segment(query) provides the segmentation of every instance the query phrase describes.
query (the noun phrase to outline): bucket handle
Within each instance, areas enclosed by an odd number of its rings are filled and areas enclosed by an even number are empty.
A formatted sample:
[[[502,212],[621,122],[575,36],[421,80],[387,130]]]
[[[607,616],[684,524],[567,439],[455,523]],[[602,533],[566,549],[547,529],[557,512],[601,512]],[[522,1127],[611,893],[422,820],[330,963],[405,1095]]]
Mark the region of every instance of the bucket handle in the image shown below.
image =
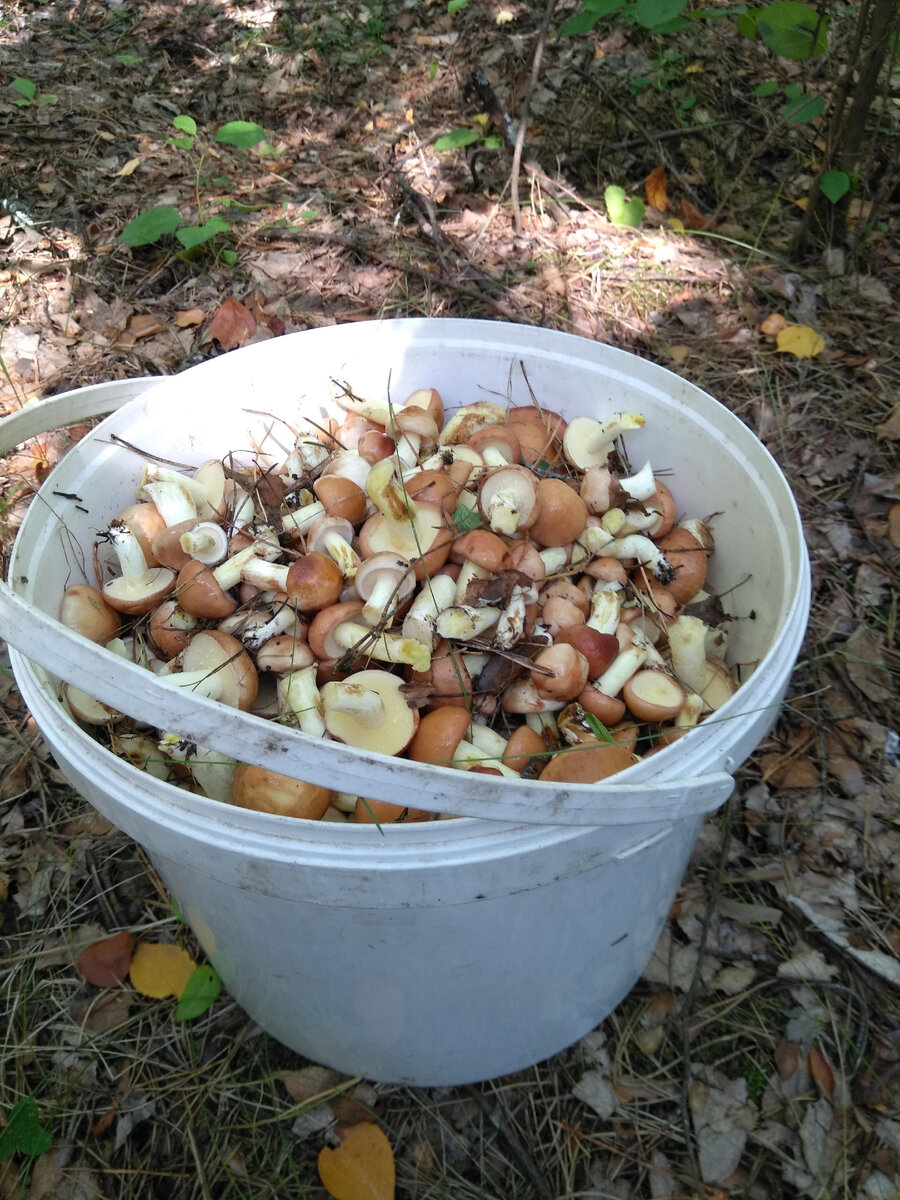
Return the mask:
[[[733,790],[733,778],[724,770],[691,779],[651,780],[641,783],[561,786],[538,780],[520,780],[511,788],[508,781],[480,774],[476,783],[467,772],[369,754],[337,742],[325,742],[273,722],[249,721],[247,714],[174,687],[143,668],[110,653],[98,670],[98,648],[22,598],[6,582],[0,582],[0,635],[21,654],[64,681],[83,687],[105,704],[159,729],[159,713],[167,712],[167,729],[230,757],[333,788],[338,780],[341,790],[433,811],[496,821],[558,826],[617,826],[665,822],[707,814],[723,804]],[[0,455],[39,433],[115,410],[159,381],[148,377],[68,392],[0,420]]]

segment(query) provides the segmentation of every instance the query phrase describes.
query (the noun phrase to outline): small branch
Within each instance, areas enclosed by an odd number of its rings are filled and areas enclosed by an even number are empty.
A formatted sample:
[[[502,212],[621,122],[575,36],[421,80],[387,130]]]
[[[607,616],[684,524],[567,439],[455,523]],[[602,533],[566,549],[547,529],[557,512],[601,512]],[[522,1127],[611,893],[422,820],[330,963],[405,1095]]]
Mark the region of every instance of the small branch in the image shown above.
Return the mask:
[[[558,0],[547,0],[546,6],[533,56],[530,76],[516,135],[511,172],[511,184],[510,193],[516,234],[522,236],[522,227],[518,189],[519,175],[525,142],[525,137],[530,104],[539,74],[544,49],[551,19]]]

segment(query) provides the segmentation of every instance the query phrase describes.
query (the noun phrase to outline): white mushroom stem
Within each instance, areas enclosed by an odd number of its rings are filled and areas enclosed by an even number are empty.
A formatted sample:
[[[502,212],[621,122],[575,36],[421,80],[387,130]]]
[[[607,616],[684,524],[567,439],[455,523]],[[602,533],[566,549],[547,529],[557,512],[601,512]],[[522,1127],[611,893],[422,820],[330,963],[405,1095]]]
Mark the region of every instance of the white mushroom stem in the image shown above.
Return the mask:
[[[608,697],[616,697],[628,679],[640,669],[646,658],[647,652],[645,647],[639,646],[632,646],[620,652],[605,672],[592,682],[594,687]]]
[[[342,681],[332,681],[324,684],[321,690],[322,702],[329,712],[338,712],[351,717],[367,726],[375,726],[383,721],[385,714],[385,707],[381,697],[375,690],[354,683],[352,678]]]
[[[168,480],[146,482],[139,491],[139,495],[144,495],[152,501],[168,527],[189,520],[196,520],[198,516],[197,506],[193,498],[181,483]]]
[[[204,482],[157,463],[149,463],[146,467],[140,487],[145,489],[148,483],[164,482],[177,485],[190,495],[194,502],[198,507],[207,501],[207,489]]]
[[[323,708],[321,694],[316,682],[317,664],[313,664],[308,667],[286,673],[277,680],[278,709],[282,716],[311,737],[324,737],[326,730],[322,714]]]
[[[257,561],[266,565],[271,566],[266,559],[259,557],[257,552],[260,547],[253,543],[213,569],[212,576],[224,592],[228,591],[241,582],[243,569],[251,561]],[[280,588],[272,588],[273,591],[280,591]]]
[[[175,669],[168,669],[160,672],[158,677],[170,684],[184,690],[189,690],[197,695],[216,700],[221,698],[223,691],[223,680],[221,672],[204,668],[188,671],[179,671]]]
[[[618,535],[626,532],[625,528],[628,516],[622,508],[618,507],[614,507],[607,510],[600,518],[600,523],[604,530],[605,530],[614,537]]]
[[[686,693],[684,702],[678,715],[673,723],[676,728],[692,728],[697,725],[706,706],[702,696],[691,691]]]
[[[486,753],[484,749],[469,741],[461,740],[454,751],[450,766],[457,768],[468,769],[473,766],[489,767],[498,770],[502,776],[519,778],[519,773],[506,765],[498,758]]]
[[[547,547],[539,551],[539,556],[544,564],[547,577],[557,574],[567,565],[569,556],[567,550],[563,547]]]
[[[621,618],[621,603],[624,593],[621,587],[596,587],[590,595],[590,614],[585,624],[603,634],[614,634]]]
[[[284,532],[294,535],[305,535],[313,523],[320,517],[325,516],[325,505],[318,501],[314,501],[286,514],[282,519],[282,528]]]
[[[454,602],[456,586],[454,581],[450,575],[438,574],[425,581],[413,601],[404,618],[402,629],[403,637],[416,639],[431,647],[435,632],[435,622],[438,614]]]
[[[202,521],[180,536],[179,543],[184,552],[206,564],[218,564],[226,558],[228,549],[228,537],[221,525],[208,521]]]
[[[511,535],[517,530],[520,520],[522,495],[515,489],[511,488],[505,489],[499,488],[490,498],[485,507],[485,514],[492,531],[500,534]]]
[[[476,607],[467,605],[451,605],[438,615],[435,622],[435,630],[440,637],[450,640],[469,640],[477,637],[495,625],[501,616],[502,610],[495,606]]]
[[[488,578],[490,574],[488,570],[467,559],[461,566],[456,583],[454,603],[459,604],[464,604],[468,584],[473,580]]]
[[[293,452],[288,458],[283,466],[282,471],[294,478],[299,478],[326,462],[330,454],[329,450],[317,436],[310,434],[301,433],[296,438]]]
[[[351,543],[336,530],[327,530],[321,537],[319,548],[325,553],[337,564],[340,569],[345,583],[350,583],[354,580],[356,572],[360,564],[360,557],[352,547]]]
[[[295,634],[298,624],[297,610],[290,603],[284,603],[267,619],[261,622],[247,623],[243,629],[238,631],[236,635],[248,651],[256,652],[270,639],[286,633]],[[223,628],[225,622],[219,623],[219,629],[229,633],[233,630]]]
[[[248,558],[240,567],[240,579],[264,591],[271,591],[283,593],[286,591],[288,574],[290,569],[288,565],[273,563],[267,560],[253,556]]]
[[[391,523],[406,525],[415,517],[417,509],[414,501],[410,498],[402,484],[397,478],[395,471],[396,464],[392,458],[386,458],[376,463],[368,471],[365,481],[365,491],[380,513]]]
[[[674,578],[674,570],[658,546],[647,537],[640,534],[629,534],[623,537],[611,540],[603,549],[604,554],[621,560],[635,558],[640,565],[649,567],[658,581],[664,584],[672,582]]]
[[[677,678],[688,688],[697,693],[703,693],[706,680],[706,646],[707,624],[699,618],[687,615],[682,613],[672,621],[667,630],[671,666]]]
[[[472,744],[483,752],[497,757],[502,755],[505,749],[507,739],[492,728],[474,720],[469,728],[469,740]]]
[[[359,655],[390,663],[400,663],[408,665],[417,671],[427,671],[431,663],[431,647],[415,639],[391,633],[375,634],[371,628],[361,623],[344,621],[332,631],[331,636],[336,644],[344,651],[357,650]]]
[[[628,494],[632,499],[643,501],[650,498],[656,490],[656,481],[649,459],[633,476],[619,478],[618,483]]]
[[[229,515],[228,524],[233,531],[241,530],[254,523],[258,515],[253,498],[248,492],[233,481],[227,480],[225,488],[225,493]]]
[[[139,542],[133,530],[123,522],[116,520],[109,523],[107,532],[117,558],[122,576],[138,586],[144,586],[149,590],[152,585],[152,576]]]
[[[342,388],[335,386],[332,390],[334,402],[341,408],[350,413],[361,416],[379,425],[388,426],[390,422],[391,412],[391,406],[388,399],[375,400],[367,397],[360,397],[351,393],[348,388]]]
[[[555,710],[543,710],[545,711],[527,712],[525,716],[525,724],[543,737],[545,731],[554,739],[558,739],[559,729]]]
[[[606,530],[601,524],[587,525],[577,539],[577,543],[583,547],[590,556],[607,555],[611,553],[607,548],[613,541],[613,535]]]
[[[527,612],[527,605],[535,603],[537,599],[537,590],[533,587],[524,588],[516,585],[512,591],[509,602],[500,614],[492,640],[492,644],[501,649],[510,649],[520,641],[524,635]]]

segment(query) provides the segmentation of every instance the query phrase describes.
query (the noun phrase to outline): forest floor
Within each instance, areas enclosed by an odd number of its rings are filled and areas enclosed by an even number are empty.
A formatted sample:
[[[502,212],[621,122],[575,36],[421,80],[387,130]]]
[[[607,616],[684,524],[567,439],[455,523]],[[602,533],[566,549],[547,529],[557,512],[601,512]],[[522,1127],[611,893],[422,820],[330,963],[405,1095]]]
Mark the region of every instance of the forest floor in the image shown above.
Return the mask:
[[[835,17],[829,63],[780,60],[722,18],[661,39],[624,20],[569,39],[554,34],[575,5],[559,1],[533,90],[528,91],[542,14],[527,3],[474,0],[450,15],[445,2],[162,3],[7,1],[0,24],[0,415],[84,384],[176,372],[252,342],[320,326],[383,317],[475,317],[559,329],[652,359],[718,397],[762,439],[789,479],[804,521],[814,580],[808,633],[778,723],[738,774],[733,800],[706,822],[657,953],[636,988],[596,1032],[552,1059],[512,1076],[466,1087],[415,1089],[348,1079],[306,1062],[262,1033],[226,995],[191,1023],[128,986],[98,990],[74,966],[80,949],[117,930],[199,951],[142,852],[70,790],[25,709],[7,665],[0,680],[0,899],[3,903],[0,1198],[324,1197],[315,1162],[337,1127],[375,1119],[389,1136],[403,1200],[605,1200],[796,1196],[883,1200],[900,1195],[900,740],[897,708],[900,384],[900,206],[896,189],[898,111],[887,96],[874,112],[882,129],[850,216],[861,253],[834,251],[811,263],[792,262],[791,247],[818,169],[826,127],[785,118],[785,95],[826,96],[849,51],[853,9]],[[26,502],[78,432],[40,437],[2,463],[4,555]],[[165,205],[210,237],[186,256],[171,235],[133,247],[119,237],[135,216]],[[609,184],[647,202],[639,228],[611,224],[604,199]],[[527,165],[514,188],[503,112],[519,122],[527,97]],[[214,138],[232,121],[259,123],[267,140],[243,151]]]

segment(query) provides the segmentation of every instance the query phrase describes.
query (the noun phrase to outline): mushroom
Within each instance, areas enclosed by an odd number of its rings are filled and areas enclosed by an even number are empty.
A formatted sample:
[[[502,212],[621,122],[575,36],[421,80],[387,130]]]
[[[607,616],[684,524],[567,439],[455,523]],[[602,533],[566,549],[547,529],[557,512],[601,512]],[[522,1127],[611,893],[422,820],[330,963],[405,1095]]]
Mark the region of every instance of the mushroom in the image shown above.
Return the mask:
[[[642,590],[646,592],[659,604],[661,596],[669,597],[676,606],[687,604],[705,585],[707,574],[708,557],[713,547],[712,534],[703,522],[696,522],[692,525],[684,523],[675,526],[655,544],[669,566],[669,572],[661,574],[654,569],[655,580],[643,578],[639,572],[634,582]]]
[[[315,520],[308,529],[306,541],[307,551],[321,552],[333,559],[340,569],[344,583],[353,582],[361,560],[352,545],[355,534],[354,527],[348,519],[337,515],[326,513]]]
[[[647,668],[636,671],[623,685],[622,696],[627,708],[638,720],[658,723],[676,719],[685,702],[685,690],[671,674],[658,668]]]
[[[258,677],[252,661],[240,642],[232,636],[215,630],[207,630],[196,633],[177,661],[179,669],[159,676],[169,683],[244,711],[252,709],[258,690]]]
[[[355,584],[358,595],[365,602],[361,614],[363,621],[370,626],[376,626],[384,622],[390,623],[394,613],[412,593],[416,580],[410,562],[402,556],[386,552],[373,555],[361,562],[355,574]]]
[[[481,749],[466,735],[470,733],[471,717],[465,709],[456,707],[440,707],[427,712],[420,720],[415,734],[408,747],[407,756],[413,761],[444,766],[461,767],[490,760],[490,765],[499,766],[485,750]],[[505,767],[500,773],[516,774],[510,767]]]
[[[432,652],[429,668],[422,672],[410,672],[410,684],[425,685],[429,689],[425,707],[430,709],[449,705],[469,709],[471,705],[473,688],[471,676],[463,655],[446,641],[440,639]]]
[[[510,465],[494,469],[483,476],[479,482],[478,503],[481,515],[495,533],[511,535],[530,526],[537,517],[538,480],[528,468],[520,465]]]
[[[343,585],[343,578],[340,566],[328,555],[315,550],[299,557],[289,565],[274,564],[263,559],[252,557],[247,559],[241,568],[241,579],[265,591],[283,592],[301,612],[317,612],[337,602]]]
[[[153,556],[152,547],[153,539],[166,527],[163,518],[154,504],[149,501],[139,501],[128,506],[119,513],[118,520],[129,526],[135,534],[143,552],[148,566],[160,565]]]
[[[440,572],[422,583],[419,591],[404,616],[402,627],[403,637],[416,639],[431,647],[435,634],[435,623],[437,616],[454,602],[456,590],[456,584],[451,575]]]
[[[99,644],[104,644],[119,634],[120,620],[118,612],[107,603],[100,591],[90,585],[84,583],[72,585],[65,590],[60,604],[59,619],[62,624],[80,634],[89,640]]]
[[[540,780],[561,783],[594,783],[626,769],[638,761],[637,757],[627,746],[617,742],[609,742],[594,739],[561,749],[551,757],[538,776]]]
[[[198,628],[198,618],[182,609],[175,598],[167,598],[150,613],[147,626],[148,636],[161,657],[167,660],[174,657],[183,651]]]
[[[566,425],[565,419],[559,414],[532,404],[510,408],[506,415],[506,422],[515,432],[520,444],[521,461],[527,465],[536,466],[556,467],[562,461],[562,448]]]
[[[354,525],[362,521],[365,515],[367,506],[367,497],[362,487],[352,479],[336,474],[323,474],[312,483],[313,490],[326,515],[342,518]]]
[[[184,764],[190,772],[191,777],[204,796],[225,803],[231,803],[233,781],[237,764],[236,760],[206,747],[198,746],[172,733],[164,733],[160,740],[158,749],[174,762]]]
[[[388,671],[375,669],[357,672],[348,680],[327,682],[321,689],[325,725],[329,733],[338,740],[362,749],[392,755],[398,754],[408,746],[419,723],[418,713],[407,704],[402,689],[404,680]]]
[[[568,422],[563,441],[564,454],[570,465],[582,471],[605,464],[615,441],[624,432],[641,428],[645,423],[644,417],[637,413],[619,412],[602,422],[588,416],[576,416]]]
[[[240,763],[234,773],[232,800],[236,806],[255,811],[296,818],[318,820],[323,817],[334,796],[334,792],[326,787],[291,778],[262,767]]]
[[[351,651],[356,658],[373,658],[383,661],[408,665],[418,671],[428,670],[431,656],[431,647],[411,638],[389,632],[377,633],[359,619],[364,605],[362,599],[337,603],[316,613],[309,627],[308,640],[311,649],[319,660],[344,659]]]
[[[506,421],[506,410],[500,406],[489,401],[478,401],[456,411],[443,425],[438,440],[440,446],[469,443],[472,437],[479,429],[489,425],[503,425]]]
[[[322,698],[317,683],[317,667],[315,663],[298,662],[297,669],[290,669],[282,674],[277,683],[278,709],[283,718],[311,737],[324,737],[326,730],[322,714]]]
[[[221,526],[210,520],[200,520],[180,535],[178,540],[182,550],[189,556],[209,565],[215,565],[221,562],[228,556],[229,537]]]
[[[420,580],[440,570],[449,555],[453,535],[441,506],[413,501],[395,475],[395,465],[391,459],[386,459],[372,467],[366,483],[366,491],[379,511],[366,520],[359,532],[360,553],[365,557],[384,551],[396,553],[408,559],[413,565],[416,579]]]
[[[175,593],[182,608],[193,615],[203,619],[222,619],[230,616],[237,610],[237,601],[228,593],[241,582],[241,570],[250,560],[258,558],[256,542],[251,544],[213,568],[197,560],[190,559],[179,572],[175,584]]]
[[[142,614],[156,607],[173,587],[176,577],[174,571],[164,567],[148,567],[136,535],[128,526],[115,519],[108,527],[108,537],[116,554],[121,571],[120,576],[107,582],[101,589],[104,601],[115,610],[132,615]]]
[[[576,490],[563,480],[551,477],[539,479],[537,486],[537,516],[530,528],[530,536],[546,546],[557,546],[576,541],[585,527],[588,515],[587,506]]]
[[[567,702],[578,696],[587,684],[589,671],[589,659],[571,644],[560,642],[539,651],[533,662],[531,678],[537,692],[542,698]]]
[[[468,440],[468,445],[481,454],[485,465],[490,468],[518,463],[521,459],[521,449],[519,439],[514,429],[507,425],[489,425],[477,430]]]

